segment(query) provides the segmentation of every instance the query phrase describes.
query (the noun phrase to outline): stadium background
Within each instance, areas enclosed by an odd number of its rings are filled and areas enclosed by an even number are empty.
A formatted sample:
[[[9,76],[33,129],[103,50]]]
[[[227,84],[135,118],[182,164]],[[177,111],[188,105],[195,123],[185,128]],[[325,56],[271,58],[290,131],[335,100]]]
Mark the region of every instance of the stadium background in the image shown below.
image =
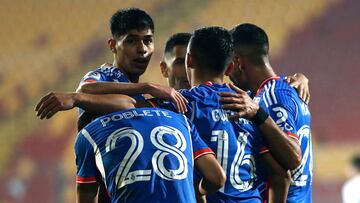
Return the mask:
[[[255,0],[249,1],[183,0],[124,1],[68,0],[57,1],[33,0],[1,0],[0,15],[1,28],[0,39],[0,203],[28,202],[32,203],[63,202],[74,202],[75,194],[75,169],[73,147],[76,131],[76,110],[60,113],[50,120],[40,121],[35,115],[34,106],[40,97],[51,90],[66,91],[75,90],[81,77],[88,71],[105,62],[112,62],[112,56],[106,46],[106,41],[109,36],[108,19],[117,9],[131,6],[145,9],[155,20],[155,52],[148,69],[140,81],[150,81],[165,84],[165,80],[160,77],[159,62],[164,43],[168,36],[176,32],[190,32],[196,28],[209,25],[218,25],[230,28],[238,23],[251,22],[260,25],[269,33],[272,65],[279,74],[292,74],[296,72],[302,72],[309,76],[312,95],[310,105],[313,117],[314,161],[314,202],[340,202],[340,188],[346,177],[344,172],[350,156],[359,151],[360,111],[358,99],[360,99],[358,82],[360,58],[360,1],[353,0],[283,0],[265,1]]]

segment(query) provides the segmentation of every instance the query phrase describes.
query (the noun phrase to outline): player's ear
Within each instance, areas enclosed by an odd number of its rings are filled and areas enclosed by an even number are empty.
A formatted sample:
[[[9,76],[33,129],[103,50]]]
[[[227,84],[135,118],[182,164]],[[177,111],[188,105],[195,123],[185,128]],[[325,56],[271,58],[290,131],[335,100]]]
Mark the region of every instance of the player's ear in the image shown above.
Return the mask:
[[[108,46],[112,53],[116,53],[116,40],[112,38],[109,38],[108,41]]]
[[[166,61],[161,61],[160,64],[161,74],[162,72],[163,77],[168,78],[169,76],[169,68],[168,68],[166,63],[164,62]]]
[[[193,68],[193,62],[192,57],[190,53],[187,53],[186,56],[185,60],[186,68]]]
[[[234,61],[231,61],[228,65],[225,71],[225,75],[228,76],[230,75],[234,68]]]

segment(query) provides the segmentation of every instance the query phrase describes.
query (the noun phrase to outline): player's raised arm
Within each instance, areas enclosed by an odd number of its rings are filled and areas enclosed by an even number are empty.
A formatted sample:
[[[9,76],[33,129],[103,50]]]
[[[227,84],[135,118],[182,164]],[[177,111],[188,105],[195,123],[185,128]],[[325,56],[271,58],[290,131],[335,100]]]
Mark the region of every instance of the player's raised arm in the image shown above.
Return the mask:
[[[248,96],[246,92],[240,89],[231,83],[230,86],[237,93],[232,93],[228,92],[220,93],[221,97],[220,101],[224,103],[222,107],[226,109],[231,109],[237,113],[232,118],[238,118],[243,117],[253,121],[259,128],[268,144],[270,152],[281,165],[286,169],[295,169],[301,162],[301,152],[298,140],[294,139],[281,130],[270,116],[256,103]]]
[[[310,100],[309,80],[304,74],[301,73],[295,73],[294,75],[290,76],[286,76],[285,79],[290,85],[296,89],[301,99],[308,104]]]
[[[129,108],[134,108],[135,100],[130,97],[125,95],[115,94],[97,95],[80,93],[76,93],[70,92],[71,93],[59,92],[50,92],[39,100],[39,101],[35,108],[37,115],[40,119],[48,119],[58,112],[61,111],[69,110],[75,107],[79,107],[97,116]]]

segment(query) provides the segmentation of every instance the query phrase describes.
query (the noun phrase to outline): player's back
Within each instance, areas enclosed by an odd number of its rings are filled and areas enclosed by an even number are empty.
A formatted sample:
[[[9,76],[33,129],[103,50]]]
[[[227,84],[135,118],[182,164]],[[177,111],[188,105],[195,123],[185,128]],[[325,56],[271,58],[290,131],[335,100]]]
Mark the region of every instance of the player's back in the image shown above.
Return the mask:
[[[265,109],[274,120],[280,128],[290,136],[298,139],[300,145],[302,156],[302,161],[299,167],[291,171],[291,177],[292,179],[288,195],[287,203],[304,202],[308,203],[312,201],[312,168],[313,170],[312,153],[311,125],[311,116],[307,104],[300,99],[295,89],[290,86],[284,79],[283,77],[274,77],[265,82],[262,88],[258,92],[254,99],[256,101]]]
[[[185,117],[179,114],[164,109],[148,108],[142,108],[140,109],[132,109],[118,112],[101,117],[97,119],[83,129],[78,135],[76,147],[84,147],[88,141],[91,145],[89,148],[93,149],[96,157],[96,166],[103,178],[113,202],[195,202],[193,186],[193,149],[196,154],[200,150],[202,154],[208,149],[202,141],[199,146],[198,136]],[[85,164],[84,168],[78,171],[78,176],[89,176],[85,170],[91,170],[91,162],[87,168],[86,161],[82,161],[77,159],[77,165]]]
[[[226,173],[227,179],[224,187],[219,190],[216,194],[207,196],[207,202],[261,202],[258,190],[254,185],[256,178],[254,156],[257,156],[260,144],[260,140],[257,137],[243,129],[239,124],[228,120],[228,115],[230,112],[221,108],[219,92],[226,92],[233,91],[225,85],[208,83],[194,87],[189,90],[182,90],[182,94],[189,100],[189,110],[186,115],[195,125],[201,137],[208,146],[216,153],[218,161]],[[241,122],[249,123],[243,119]]]

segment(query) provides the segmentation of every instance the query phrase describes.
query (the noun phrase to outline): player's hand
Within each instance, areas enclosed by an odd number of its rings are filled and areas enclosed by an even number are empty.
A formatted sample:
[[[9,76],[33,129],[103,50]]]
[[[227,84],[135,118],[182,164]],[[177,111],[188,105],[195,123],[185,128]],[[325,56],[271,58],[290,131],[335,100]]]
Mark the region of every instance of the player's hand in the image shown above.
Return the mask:
[[[296,88],[297,92],[298,92],[299,96],[302,100],[308,104],[310,100],[309,82],[308,78],[303,74],[301,73],[297,73],[292,76],[289,76],[285,77],[285,79],[292,87]]]
[[[241,117],[249,119],[253,118],[256,114],[259,108],[259,105],[252,100],[246,92],[237,87],[233,84],[229,82],[229,87],[235,91],[237,93],[227,92],[222,92],[218,94],[221,96],[220,100],[223,104],[222,103],[222,108],[232,110],[236,113],[228,117],[232,120],[237,119]]]
[[[59,111],[62,111],[72,109],[75,105],[75,93],[52,92],[51,92],[41,98],[37,105],[36,104],[35,111],[38,113],[36,114],[40,119],[44,119],[44,118],[48,119],[52,117],[53,115]]]
[[[149,93],[154,97],[171,101],[174,103],[178,111],[178,112],[183,113],[187,112],[186,104],[188,103],[188,102],[184,96],[173,88],[171,87],[164,86],[153,84],[151,84],[150,92]]]

